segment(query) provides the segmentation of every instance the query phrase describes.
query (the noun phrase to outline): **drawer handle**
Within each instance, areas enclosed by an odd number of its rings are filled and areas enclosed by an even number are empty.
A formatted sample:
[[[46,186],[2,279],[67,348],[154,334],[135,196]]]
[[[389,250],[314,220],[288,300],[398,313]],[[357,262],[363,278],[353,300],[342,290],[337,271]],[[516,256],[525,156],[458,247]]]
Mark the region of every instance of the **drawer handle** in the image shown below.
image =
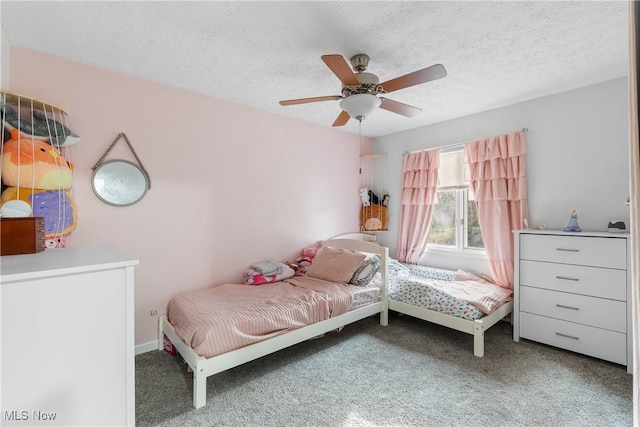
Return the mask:
[[[561,248],[556,248],[557,251],[561,251],[574,252],[580,252],[580,250],[578,249]]]
[[[578,307],[566,306],[567,305],[556,304],[556,307],[563,308],[567,309],[574,310],[578,311],[579,309]]]
[[[579,340],[579,337],[577,337],[561,333],[558,332],[554,333],[558,336],[559,336],[576,340]]]
[[[556,276],[557,279],[566,280],[574,281],[578,282],[579,280],[579,278],[575,278],[563,276]]]

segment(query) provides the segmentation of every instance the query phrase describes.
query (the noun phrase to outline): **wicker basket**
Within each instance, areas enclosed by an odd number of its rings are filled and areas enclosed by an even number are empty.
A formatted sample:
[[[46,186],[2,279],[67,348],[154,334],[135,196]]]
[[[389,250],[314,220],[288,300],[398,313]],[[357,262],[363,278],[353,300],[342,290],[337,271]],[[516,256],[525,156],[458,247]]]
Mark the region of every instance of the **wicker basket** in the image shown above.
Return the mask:
[[[380,231],[387,230],[388,224],[388,211],[386,207],[378,204],[373,204],[369,206],[362,207],[360,215],[360,226],[365,231]]]

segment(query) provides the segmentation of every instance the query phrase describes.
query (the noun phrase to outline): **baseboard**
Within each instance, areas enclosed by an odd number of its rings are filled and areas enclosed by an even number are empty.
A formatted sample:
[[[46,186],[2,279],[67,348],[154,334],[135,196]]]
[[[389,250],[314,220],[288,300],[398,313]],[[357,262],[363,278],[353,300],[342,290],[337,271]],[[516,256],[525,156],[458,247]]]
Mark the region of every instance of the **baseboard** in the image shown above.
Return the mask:
[[[135,346],[135,355],[137,355],[156,350],[158,349],[158,342],[159,341],[155,340],[153,341],[141,344]]]

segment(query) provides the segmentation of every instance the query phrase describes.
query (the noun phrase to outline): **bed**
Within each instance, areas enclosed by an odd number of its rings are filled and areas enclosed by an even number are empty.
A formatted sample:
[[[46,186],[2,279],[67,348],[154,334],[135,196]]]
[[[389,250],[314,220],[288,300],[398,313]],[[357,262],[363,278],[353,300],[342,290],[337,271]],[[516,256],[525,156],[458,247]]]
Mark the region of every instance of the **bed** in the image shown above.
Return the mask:
[[[474,339],[473,343],[474,355],[478,357],[484,357],[484,332],[501,320],[508,316],[513,310],[512,292],[489,284],[485,280],[467,272],[442,269],[418,265],[401,263],[394,259],[388,258],[387,294],[388,308],[395,312],[411,316],[472,335]],[[470,287],[484,286],[486,283],[490,289],[478,289],[468,297],[461,299],[453,295],[448,295],[447,287],[452,285],[469,292]],[[378,244],[376,233],[358,232],[335,237],[362,240]],[[484,311],[469,303],[469,299],[483,307]]]
[[[172,299],[164,316],[159,317],[159,350],[164,350],[164,337],[168,339],[193,372],[193,404],[196,409],[206,405],[206,381],[208,377],[328,332],[373,315],[380,315],[380,325],[386,326],[388,322],[388,310],[386,292],[388,256],[388,249],[368,241],[350,238],[334,238],[320,243],[320,248],[328,248],[324,253],[331,253],[355,251],[370,260],[376,259],[378,272],[368,285],[350,286],[316,277],[295,276],[281,281],[258,286],[235,284],[221,285],[205,290],[183,293]],[[214,306],[207,293],[212,294],[216,298],[224,298],[227,313],[221,313],[220,307],[211,311]],[[314,260],[313,267],[317,273],[321,264]],[[246,304],[256,304],[255,308],[248,310]],[[185,314],[195,308],[196,314]],[[188,306],[187,310],[181,311],[181,306]],[[232,331],[240,332],[232,337]],[[329,270],[328,277],[334,277]],[[207,327],[219,328],[203,330]],[[215,326],[222,322],[223,327]],[[223,331],[216,334],[210,331]],[[195,319],[195,326],[190,322]]]
[[[493,285],[474,275],[460,270],[456,271],[400,263],[390,259],[387,289],[389,310],[414,317],[473,335],[474,339],[473,347],[475,356],[484,357],[484,332],[513,311],[512,291]]]

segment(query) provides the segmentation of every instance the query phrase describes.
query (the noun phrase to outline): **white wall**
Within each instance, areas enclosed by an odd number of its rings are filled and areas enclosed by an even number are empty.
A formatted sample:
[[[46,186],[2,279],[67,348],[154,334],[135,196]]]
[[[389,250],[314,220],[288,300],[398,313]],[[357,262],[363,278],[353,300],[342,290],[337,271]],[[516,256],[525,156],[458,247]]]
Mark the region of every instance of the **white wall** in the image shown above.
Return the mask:
[[[378,138],[373,141],[373,150],[377,153],[387,153],[390,201],[389,208],[390,218],[389,231],[381,234],[378,240],[390,247],[391,255],[396,256],[402,157],[404,152],[450,145],[528,128],[526,135],[528,148],[526,160],[528,184],[529,222],[533,225],[545,224],[547,229],[560,229],[565,226],[572,208],[578,209],[579,225],[585,230],[605,230],[610,219],[622,220],[629,226],[629,209],[624,203],[629,194],[627,83],[626,77],[473,115]],[[450,268],[467,268],[473,271],[488,271],[483,257],[460,258],[456,256],[437,254],[428,251],[419,263]]]

